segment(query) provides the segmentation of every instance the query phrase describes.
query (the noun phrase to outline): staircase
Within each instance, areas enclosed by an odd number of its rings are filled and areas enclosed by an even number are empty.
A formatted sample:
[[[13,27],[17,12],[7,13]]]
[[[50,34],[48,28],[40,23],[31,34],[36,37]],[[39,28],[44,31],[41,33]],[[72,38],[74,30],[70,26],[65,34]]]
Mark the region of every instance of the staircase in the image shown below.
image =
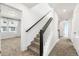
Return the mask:
[[[25,52],[24,50],[25,54],[25,55],[30,56],[39,56],[40,54],[40,34],[37,34],[35,38],[34,37],[34,41],[32,41],[30,46],[28,46],[28,48]],[[28,53],[28,54],[25,53],[29,52]],[[24,53],[23,52],[23,54],[24,54]]]
[[[1,55],[1,50],[0,52],[0,57]]]

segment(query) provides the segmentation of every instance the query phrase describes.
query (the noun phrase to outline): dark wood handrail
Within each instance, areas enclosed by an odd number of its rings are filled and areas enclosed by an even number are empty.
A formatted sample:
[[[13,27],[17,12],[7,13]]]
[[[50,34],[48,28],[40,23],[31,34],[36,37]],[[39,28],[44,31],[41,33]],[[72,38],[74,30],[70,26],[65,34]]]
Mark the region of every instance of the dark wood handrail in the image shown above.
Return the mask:
[[[43,35],[46,30],[53,19],[51,16],[50,18],[44,26],[40,31],[40,56],[43,56]]]
[[[33,25],[28,29],[25,31],[28,32],[30,30],[38,23],[46,16],[48,15],[50,11],[46,14],[40,19]]]
[[[53,18],[51,16],[50,18],[47,22],[42,29],[44,34],[44,32],[45,32],[51,22]]]

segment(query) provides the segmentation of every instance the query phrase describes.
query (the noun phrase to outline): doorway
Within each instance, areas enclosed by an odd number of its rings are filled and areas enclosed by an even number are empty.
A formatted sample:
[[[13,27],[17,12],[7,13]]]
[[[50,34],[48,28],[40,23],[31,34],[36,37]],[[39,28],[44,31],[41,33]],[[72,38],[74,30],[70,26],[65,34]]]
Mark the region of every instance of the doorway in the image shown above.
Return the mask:
[[[69,27],[69,23],[70,22],[66,21],[64,23],[64,35],[62,36],[67,37],[68,37],[69,29],[68,31]]]

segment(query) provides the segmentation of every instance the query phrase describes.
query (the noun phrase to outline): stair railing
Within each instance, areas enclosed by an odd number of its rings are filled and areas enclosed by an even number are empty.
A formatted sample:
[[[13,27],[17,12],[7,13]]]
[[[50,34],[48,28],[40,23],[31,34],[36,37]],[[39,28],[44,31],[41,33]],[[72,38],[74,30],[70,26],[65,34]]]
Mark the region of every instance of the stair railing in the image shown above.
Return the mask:
[[[43,36],[46,30],[50,24],[53,19],[54,18],[50,17],[46,24],[44,26],[40,31],[40,56],[43,56],[43,52],[44,42],[44,37]]]
[[[43,18],[47,16],[50,12],[50,11],[47,13],[41,18],[34,24],[28,29],[25,31],[28,32],[29,31],[36,25],[41,21],[43,20]]]

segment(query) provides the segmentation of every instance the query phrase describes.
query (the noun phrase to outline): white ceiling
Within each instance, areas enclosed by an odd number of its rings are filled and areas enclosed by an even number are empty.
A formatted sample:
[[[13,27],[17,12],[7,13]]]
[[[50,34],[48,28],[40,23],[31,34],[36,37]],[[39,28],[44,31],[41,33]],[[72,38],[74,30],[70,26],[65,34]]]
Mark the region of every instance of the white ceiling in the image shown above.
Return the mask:
[[[58,15],[60,20],[68,20],[72,18],[74,9],[75,9],[76,4],[74,3],[50,3],[49,5],[54,8],[54,9],[57,13]]]
[[[54,8],[54,11],[56,11],[58,15],[60,20],[69,20],[71,17],[72,19],[73,11],[75,8],[76,4],[74,3],[48,3],[51,8]],[[29,8],[31,8],[39,3],[26,3],[23,5],[25,5]]]
[[[38,4],[39,3],[22,3],[25,5],[29,8],[31,8]]]

